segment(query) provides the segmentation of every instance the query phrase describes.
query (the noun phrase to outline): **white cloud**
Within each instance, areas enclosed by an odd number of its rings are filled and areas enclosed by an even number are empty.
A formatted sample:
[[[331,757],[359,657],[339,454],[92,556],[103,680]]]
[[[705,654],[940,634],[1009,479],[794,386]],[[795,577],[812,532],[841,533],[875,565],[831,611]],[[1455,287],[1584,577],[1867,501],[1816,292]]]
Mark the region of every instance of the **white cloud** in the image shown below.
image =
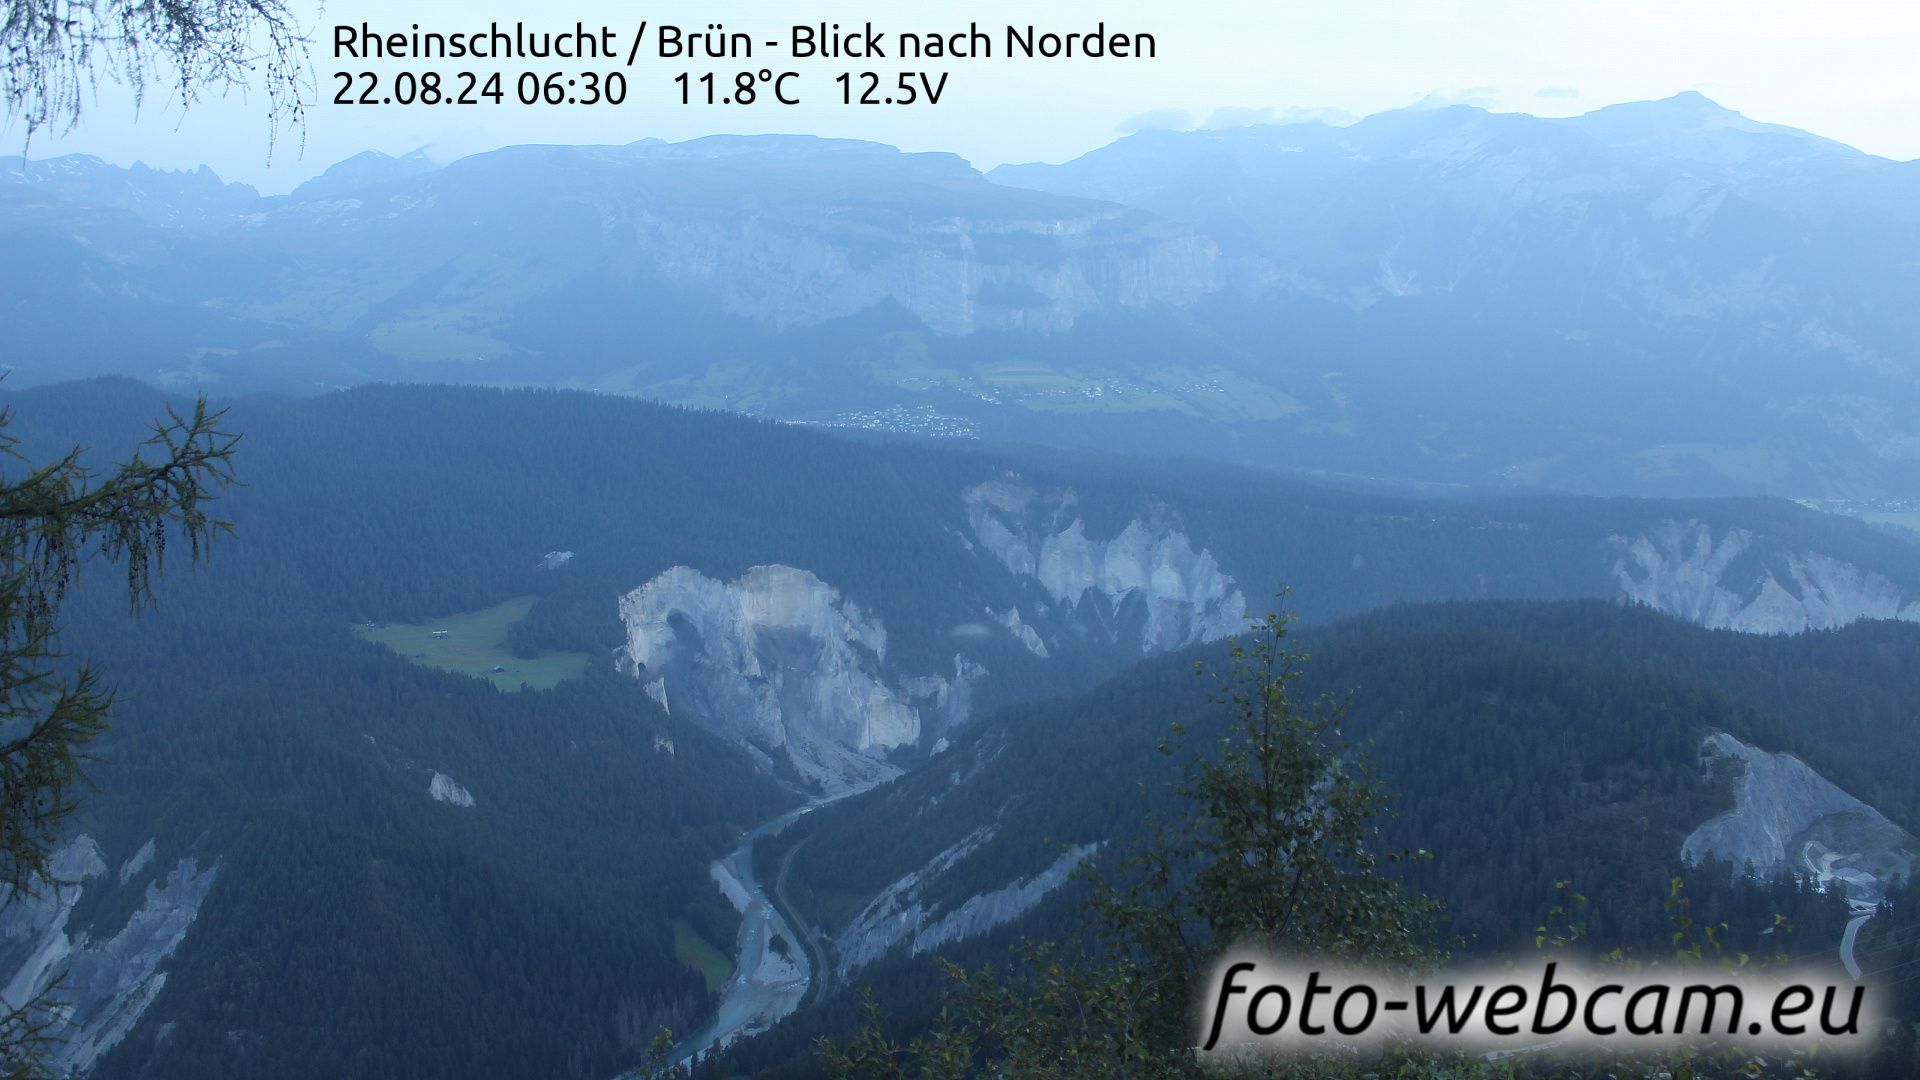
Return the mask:
[[[1191,115],[1181,108],[1158,108],[1136,114],[1118,123],[1115,130],[1123,134],[1130,134],[1150,130],[1188,130],[1194,126]]]
[[[1318,121],[1332,126],[1344,126],[1361,119],[1359,115],[1341,108],[1291,106],[1280,108],[1272,107],[1224,106],[1215,110],[1202,126],[1208,129],[1224,129],[1271,124],[1298,124]]]

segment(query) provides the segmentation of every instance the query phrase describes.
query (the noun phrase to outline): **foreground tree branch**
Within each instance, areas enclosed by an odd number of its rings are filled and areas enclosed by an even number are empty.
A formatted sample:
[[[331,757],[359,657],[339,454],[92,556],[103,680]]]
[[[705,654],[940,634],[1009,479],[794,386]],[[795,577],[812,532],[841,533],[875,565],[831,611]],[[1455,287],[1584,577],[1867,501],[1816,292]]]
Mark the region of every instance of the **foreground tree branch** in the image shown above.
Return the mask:
[[[149,87],[163,86],[187,107],[203,94],[257,86],[265,94],[270,140],[285,126],[299,129],[304,121],[305,92],[310,86],[306,35],[286,0],[5,0],[0,9],[0,95],[10,116],[24,123],[28,139],[44,128],[61,134],[72,130],[103,82],[119,83],[131,89],[137,106],[144,103]]]
[[[1,905],[36,886],[63,821],[73,812],[89,744],[105,727],[113,696],[85,666],[63,680],[55,672],[60,607],[89,556],[124,563],[130,604],[136,613],[153,602],[152,578],[163,568],[170,536],[184,538],[191,559],[202,558],[213,535],[231,528],[208,512],[216,492],[233,482],[232,459],[237,437],[220,429],[221,413],[209,412],[203,399],[188,417],[172,412],[133,458],[102,475],[86,465],[77,449],[53,464],[33,469],[19,480],[0,480],[0,879]],[[0,456],[18,461],[17,441],[5,431],[10,415],[0,411]]]

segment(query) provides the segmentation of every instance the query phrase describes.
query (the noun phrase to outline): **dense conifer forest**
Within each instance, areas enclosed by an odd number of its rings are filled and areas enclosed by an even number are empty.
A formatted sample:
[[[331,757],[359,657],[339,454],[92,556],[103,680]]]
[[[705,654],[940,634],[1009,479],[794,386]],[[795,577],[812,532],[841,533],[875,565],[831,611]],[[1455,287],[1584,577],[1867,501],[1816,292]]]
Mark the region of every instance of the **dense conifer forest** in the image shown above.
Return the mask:
[[[1448,902],[1447,943],[1462,958],[1522,948],[1570,881],[1587,895],[1586,936],[1598,945],[1649,948],[1661,941],[1670,879],[1739,928],[1789,914],[1795,951],[1829,955],[1843,915],[1835,900],[1784,884],[1734,884],[1735,867],[1680,868],[1679,840],[1730,800],[1695,748],[1712,731],[1795,754],[1910,829],[1920,816],[1909,779],[1919,627],[1874,623],[1783,639],[1712,632],[1581,595],[1605,595],[1604,537],[1678,515],[1734,523],[1904,575],[1920,570],[1920,545],[1772,501],[1445,500],[1313,486],[1269,473],[1176,463],[1137,466],[1091,455],[851,442],[776,424],[576,393],[374,386],[312,399],[247,398],[230,404],[242,484],[215,508],[235,526],[204,567],[168,569],[154,611],[135,621],[100,568],[84,569],[63,647],[98,664],[120,695],[78,826],[119,866],[151,838],[157,857],[119,888],[89,888],[72,925],[112,932],[140,905],[144,886],[183,857],[218,867],[216,883],[144,1024],[100,1064],[99,1076],[452,1076],[607,1075],[636,1062],[660,1026],[690,1031],[713,1006],[707,982],[675,952],[675,922],[727,953],[738,920],[708,880],[707,863],[801,795],[685,716],[669,716],[615,668],[618,596],[675,563],[724,579],[771,561],[806,567],[886,622],[891,660],[907,671],[950,667],[956,625],[1033,593],[969,542],[959,492],[1008,473],[1041,491],[1072,490],[1091,534],[1111,535],[1139,514],[1167,515],[1209,549],[1252,596],[1294,581],[1313,693],[1352,694],[1348,728],[1396,799],[1380,843],[1433,851],[1408,882]],[[1008,638],[976,646],[991,674],[949,750],[907,753],[903,780],[814,815],[757,853],[767,869],[796,843],[789,888],[812,924],[836,928],[878,889],[986,821],[999,832],[929,895],[946,904],[1038,871],[1071,842],[1124,846],[1142,813],[1175,814],[1157,744],[1175,721],[1202,743],[1218,715],[1193,667],[1224,664],[1219,643],[1151,659],[1090,643],[1043,662]],[[354,629],[440,619],[532,596],[506,642],[516,655],[585,653],[583,673],[547,691],[499,690],[484,680],[414,665]],[[24,454],[41,458],[79,441],[103,459],[130,447],[168,399],[136,383],[106,380],[9,395]],[[846,1029],[853,1014],[843,991],[737,1052],[740,1068],[811,1071],[811,1036]],[[969,963],[1002,959],[1012,939],[1072,935],[1077,888],[1068,886],[1022,921],[950,950]],[[863,971],[911,1026],[933,999],[925,961],[891,958]],[[1886,965],[1909,960],[1895,915],[1875,922],[1861,949]],[[437,773],[471,794],[471,807],[429,797]]]
[[[1380,849],[1430,852],[1403,865],[1408,885],[1445,902],[1441,944],[1457,963],[1521,958],[1537,950],[1536,933],[1579,937],[1573,948],[1592,957],[1617,949],[1653,961],[1672,953],[1674,879],[1695,921],[1728,927],[1718,938],[1728,957],[1776,955],[1837,972],[1836,947],[1850,912],[1841,897],[1788,878],[1752,879],[1746,867],[1684,864],[1679,846],[1691,829],[1734,805],[1726,772],[1699,761],[1698,742],[1715,731],[1798,755],[1911,829],[1915,821],[1907,775],[1920,627],[1872,622],[1829,633],[1772,638],[1702,630],[1647,611],[1602,602],[1409,605],[1300,633],[1310,659],[1300,696],[1331,694],[1350,703],[1345,730],[1391,796],[1390,813],[1379,821]],[[943,766],[808,818],[761,853],[770,871],[797,845],[789,880],[799,906],[833,927],[906,867],[924,864],[969,822],[993,822],[996,834],[924,896],[948,904],[1037,872],[1070,845],[1103,840],[1116,852],[1142,841],[1149,817],[1175,818],[1183,809],[1167,792],[1177,766],[1157,749],[1176,723],[1188,749],[1204,751],[1225,719],[1206,672],[1227,670],[1226,649],[1209,645],[1148,662],[1083,696],[1010,708],[979,727]],[[839,982],[839,997],[736,1054],[733,1066],[779,1077],[809,1040],[852,1030],[860,987],[897,1006],[902,1034],[931,1022],[942,980],[926,957],[894,956]],[[1020,924],[944,951],[972,966],[1005,969],[1020,938],[1071,940],[1085,931],[1084,890],[1069,885]],[[1890,975],[1888,1005],[1912,1030],[1914,994],[1896,966],[1912,959],[1910,915],[1883,916],[1862,939],[1862,967]],[[884,821],[888,845],[860,845]],[[1896,1057],[1910,1052],[1911,1040],[1886,1050]]]

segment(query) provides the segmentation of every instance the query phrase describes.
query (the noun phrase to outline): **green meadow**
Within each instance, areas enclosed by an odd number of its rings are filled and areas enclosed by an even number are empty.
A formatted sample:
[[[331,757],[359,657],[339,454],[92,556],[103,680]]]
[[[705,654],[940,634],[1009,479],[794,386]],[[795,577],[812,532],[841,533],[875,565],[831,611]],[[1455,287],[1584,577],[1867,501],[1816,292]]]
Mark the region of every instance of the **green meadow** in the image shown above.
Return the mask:
[[[672,923],[676,955],[683,964],[702,975],[710,992],[720,992],[733,974],[732,960],[704,938],[685,919],[673,918]]]
[[[501,690],[517,690],[524,684],[536,690],[545,690],[582,672],[588,655],[571,652],[547,652],[530,661],[514,656],[507,646],[507,627],[525,616],[536,600],[532,596],[514,598],[484,610],[452,615],[422,624],[393,623],[355,628],[362,637],[384,645],[413,663],[489,680]]]

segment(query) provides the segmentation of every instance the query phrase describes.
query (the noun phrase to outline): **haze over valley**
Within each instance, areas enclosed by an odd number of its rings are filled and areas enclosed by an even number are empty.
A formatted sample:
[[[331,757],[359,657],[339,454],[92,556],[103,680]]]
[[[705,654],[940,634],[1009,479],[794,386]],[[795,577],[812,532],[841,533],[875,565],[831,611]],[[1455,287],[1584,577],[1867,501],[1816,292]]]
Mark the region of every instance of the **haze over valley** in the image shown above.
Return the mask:
[[[1171,823],[1209,828],[1183,767],[1235,757],[1235,701],[1346,702],[1296,807],[1264,824],[1344,820],[1338,779],[1367,767],[1390,800],[1351,820],[1369,855],[1328,860],[1341,887],[1433,898],[1445,919],[1418,944],[1437,969],[1528,964],[1571,919],[1573,955],[1692,963],[1674,927],[1711,926],[1716,949],[1872,987],[1887,1021],[1834,1076],[1911,1076],[1920,1010],[1912,869],[1920,854],[1920,258],[1920,162],[1889,160],[1686,93],[1554,119],[1451,104],[1324,122],[1140,131],[1069,161],[977,170],[959,156],[793,134],[512,147],[451,160],[360,153],[285,194],[75,155],[0,163],[0,301],[8,497],[38,514],[30,464],[73,459],[95,485],[172,409],[219,408],[240,482],[43,583],[39,547],[15,559],[61,617],[56,675],[88,663],[115,697],[72,814],[0,911],[0,999],[47,1024],[54,1075],[102,1077],[814,1076],[870,1022],[897,1041],[941,1033],[941,959],[974,971],[1106,961],[1097,876],[1134,873]],[[1296,616],[1280,681],[1240,699],[1217,684],[1280,613]],[[153,601],[130,612],[120,560],[158,536]],[[184,555],[181,524],[206,505],[233,530]],[[1206,869],[1143,878],[1167,890],[1206,885]]]
[[[17,387],[89,373],[124,373],[181,390],[296,392],[391,380],[573,387],[836,428],[1178,453],[1337,476],[1604,494],[1766,494],[1905,507],[1916,491],[1915,251],[1920,235],[1920,170],[1684,95],[1552,120],[1459,106],[1387,112],[1341,128],[1318,122],[1134,135],[1060,166],[1004,166],[984,176],[954,156],[795,136],[716,137],[674,144],[514,147],[449,163],[364,153],[277,198],[211,176],[117,169],[80,157],[10,164],[0,176],[0,231],[10,249],[11,382]]]

